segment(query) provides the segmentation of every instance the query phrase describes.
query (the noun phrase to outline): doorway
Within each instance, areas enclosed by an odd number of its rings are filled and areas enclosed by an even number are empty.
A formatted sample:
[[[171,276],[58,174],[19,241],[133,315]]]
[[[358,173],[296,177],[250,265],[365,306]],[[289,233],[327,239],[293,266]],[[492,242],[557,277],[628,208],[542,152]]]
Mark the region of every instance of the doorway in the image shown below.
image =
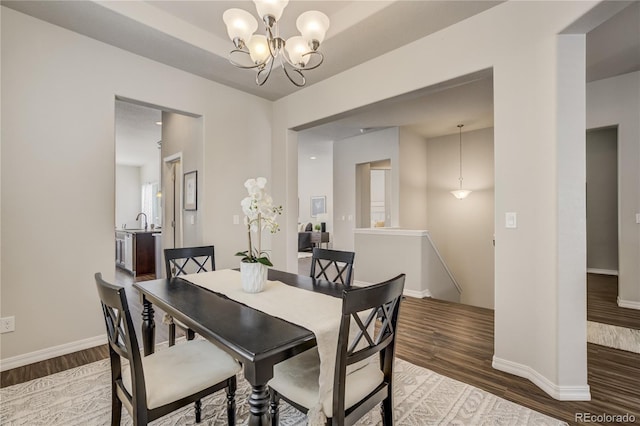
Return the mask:
[[[618,275],[618,135],[617,126],[597,129],[588,130],[586,134],[586,210],[587,232],[587,272],[608,275]]]
[[[163,232],[163,248],[174,248],[183,246],[182,217],[182,154],[179,153],[168,157],[163,160],[163,186],[164,190],[163,197],[163,210],[165,213],[165,232]]]
[[[356,165],[356,228],[362,228],[386,227],[390,226],[391,216],[391,159],[385,159],[379,161],[364,163]]]

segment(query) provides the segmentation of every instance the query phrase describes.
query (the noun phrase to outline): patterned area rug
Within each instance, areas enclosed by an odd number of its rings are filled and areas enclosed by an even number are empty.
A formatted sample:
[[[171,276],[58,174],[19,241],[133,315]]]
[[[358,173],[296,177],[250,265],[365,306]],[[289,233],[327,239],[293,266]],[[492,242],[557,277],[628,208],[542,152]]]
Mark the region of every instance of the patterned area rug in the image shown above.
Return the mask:
[[[395,366],[394,402],[395,406],[395,423],[399,425],[446,425],[450,424],[467,425],[560,425],[564,423],[471,386],[448,378],[401,360],[397,360]],[[109,360],[102,360],[97,362],[10,387],[0,389],[0,424],[5,426],[14,425],[45,426],[110,425],[110,381]],[[203,400],[203,425],[226,425],[225,393],[222,391]],[[189,406],[151,423],[155,425],[195,425],[194,406]],[[248,383],[239,376],[236,400],[238,424],[247,424],[248,406],[246,402],[250,389]],[[306,425],[306,420],[304,415],[285,403],[281,403],[281,425]],[[374,410],[359,421],[358,425],[380,425],[381,421],[378,411]],[[122,425],[132,425],[132,419],[123,408]]]

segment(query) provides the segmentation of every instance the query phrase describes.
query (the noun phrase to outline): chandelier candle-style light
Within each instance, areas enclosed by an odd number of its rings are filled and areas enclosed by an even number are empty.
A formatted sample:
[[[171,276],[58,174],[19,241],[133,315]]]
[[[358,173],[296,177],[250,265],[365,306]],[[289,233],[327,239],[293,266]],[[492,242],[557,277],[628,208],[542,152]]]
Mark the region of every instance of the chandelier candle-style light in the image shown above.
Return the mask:
[[[329,19],[324,13],[317,11],[308,11],[300,15],[295,23],[301,35],[291,37],[285,41],[279,34],[278,23],[289,0],[254,0],[258,14],[261,18],[265,25],[266,35],[254,34],[258,27],[258,22],[250,13],[244,10],[235,8],[226,10],[222,16],[227,28],[228,35],[233,42],[235,47],[229,54],[229,59],[232,64],[240,68],[257,70],[256,84],[262,86],[270,76],[274,63],[278,59],[287,77],[294,85],[301,87],[305,85],[306,81],[302,71],[315,69],[322,64],[324,57],[318,49],[324,38],[329,25]]]
[[[462,137],[461,135],[463,124],[456,125],[459,129],[459,189],[450,192],[458,199],[461,200],[467,197],[472,191],[463,189],[462,185],[463,181],[462,172]]]

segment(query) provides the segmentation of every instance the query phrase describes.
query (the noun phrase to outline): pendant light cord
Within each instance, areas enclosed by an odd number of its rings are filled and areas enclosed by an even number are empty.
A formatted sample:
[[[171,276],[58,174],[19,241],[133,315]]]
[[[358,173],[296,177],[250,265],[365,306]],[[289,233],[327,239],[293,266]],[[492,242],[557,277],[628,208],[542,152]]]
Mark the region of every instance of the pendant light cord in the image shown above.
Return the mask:
[[[462,174],[462,137],[461,135],[463,124],[459,124],[457,127],[459,128],[459,185],[461,190],[462,188],[462,183],[463,179]]]

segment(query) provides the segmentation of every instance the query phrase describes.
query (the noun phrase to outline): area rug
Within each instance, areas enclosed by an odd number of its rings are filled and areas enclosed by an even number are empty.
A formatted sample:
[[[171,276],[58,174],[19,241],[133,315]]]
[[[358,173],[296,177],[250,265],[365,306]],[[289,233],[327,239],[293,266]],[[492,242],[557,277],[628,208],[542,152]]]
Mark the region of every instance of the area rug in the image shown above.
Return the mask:
[[[394,413],[396,425],[429,425],[561,425],[566,424],[550,417],[503,399],[484,391],[398,359],[395,364]],[[38,426],[109,425],[111,404],[109,360],[104,360],[20,384],[0,389],[0,425],[21,425]],[[226,425],[225,393],[222,391],[203,400],[203,425]],[[193,406],[189,406],[151,423],[157,425],[175,426],[196,424]],[[237,406],[237,424],[247,424],[249,384],[240,376],[236,398]],[[305,416],[287,404],[281,403],[281,426],[306,425]],[[380,425],[381,419],[378,410],[374,410],[359,421],[357,425]],[[123,410],[122,425],[132,425],[132,418]]]

